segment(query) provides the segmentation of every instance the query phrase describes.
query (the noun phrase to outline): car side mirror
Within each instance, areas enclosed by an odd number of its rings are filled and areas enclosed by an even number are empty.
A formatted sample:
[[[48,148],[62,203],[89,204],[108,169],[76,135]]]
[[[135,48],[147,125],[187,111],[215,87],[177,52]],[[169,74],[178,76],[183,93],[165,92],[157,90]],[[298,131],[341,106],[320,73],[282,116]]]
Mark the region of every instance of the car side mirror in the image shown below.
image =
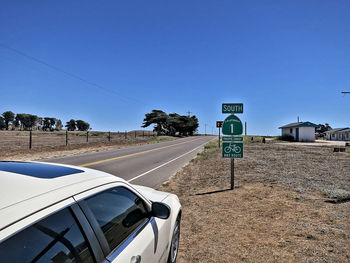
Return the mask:
[[[152,216],[162,219],[168,219],[170,215],[171,210],[169,206],[163,203],[159,202],[153,202],[152,205]]]

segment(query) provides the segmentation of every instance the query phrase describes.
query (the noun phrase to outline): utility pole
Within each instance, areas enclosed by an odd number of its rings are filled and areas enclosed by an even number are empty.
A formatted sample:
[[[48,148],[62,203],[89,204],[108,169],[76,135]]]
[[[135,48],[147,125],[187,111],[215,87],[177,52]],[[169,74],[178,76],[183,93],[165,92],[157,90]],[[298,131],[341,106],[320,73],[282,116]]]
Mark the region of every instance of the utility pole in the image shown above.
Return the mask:
[[[189,118],[192,112],[188,111],[187,114],[188,112],[188,116]]]
[[[206,135],[206,130],[207,124],[205,124],[205,137]]]

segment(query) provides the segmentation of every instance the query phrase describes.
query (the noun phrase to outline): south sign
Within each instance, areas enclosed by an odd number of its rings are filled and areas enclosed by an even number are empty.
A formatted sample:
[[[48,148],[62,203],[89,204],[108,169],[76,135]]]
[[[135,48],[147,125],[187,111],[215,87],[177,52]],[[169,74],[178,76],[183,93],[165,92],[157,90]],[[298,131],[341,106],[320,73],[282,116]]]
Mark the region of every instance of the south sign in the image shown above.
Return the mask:
[[[243,113],[243,103],[223,103],[222,106],[222,113],[228,113],[232,114],[239,113]]]

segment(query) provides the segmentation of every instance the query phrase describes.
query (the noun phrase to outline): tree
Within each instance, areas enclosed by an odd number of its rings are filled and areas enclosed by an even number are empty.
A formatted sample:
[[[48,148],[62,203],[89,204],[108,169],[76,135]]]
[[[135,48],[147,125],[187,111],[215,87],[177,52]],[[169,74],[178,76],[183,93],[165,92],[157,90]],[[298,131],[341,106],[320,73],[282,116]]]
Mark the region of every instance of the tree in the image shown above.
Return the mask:
[[[159,135],[166,134],[168,133],[167,120],[169,117],[166,113],[160,110],[152,110],[152,112],[150,113],[145,114],[145,116],[143,124],[144,125],[140,126],[144,128],[150,126],[151,124],[155,124],[154,129],[157,133]]]
[[[15,114],[11,111],[7,111],[2,114],[2,115],[4,119],[6,129],[7,131],[9,127],[9,123],[13,121],[15,117]]]
[[[43,130],[48,131],[46,130],[52,131],[54,130],[53,126],[55,125],[57,120],[56,119],[56,118],[49,117],[45,117],[43,120]]]
[[[86,131],[90,128],[90,124],[86,122],[81,120],[77,120],[76,123],[77,129],[80,131]]]
[[[16,128],[20,127],[20,122],[18,118],[18,114],[17,113],[13,122],[13,124]]]
[[[5,128],[6,128],[6,126],[4,118],[0,116],[0,130],[1,130]]]
[[[330,130],[333,128],[327,123],[326,122],[323,126],[323,124],[319,124],[315,129],[315,132],[318,137],[325,137],[326,133],[325,135],[325,132]]]
[[[152,124],[155,124],[154,130],[157,131],[158,135],[162,135],[163,134],[172,136],[179,135],[185,136],[189,135],[193,135],[199,126],[197,117],[195,116],[189,117],[191,116],[180,115],[176,113],[172,113],[168,115],[164,112],[160,110],[153,110],[151,113],[145,114],[144,122],[142,127],[146,127]]]
[[[35,115],[29,114],[21,114],[20,117],[21,125],[23,126],[24,130],[33,130],[31,129],[35,126],[39,119],[39,117]],[[18,113],[17,115],[19,115]]]
[[[167,122],[169,129],[169,134],[167,135],[174,136],[175,136],[177,132],[179,132],[181,124],[180,119],[180,115],[176,113],[173,113],[169,114],[169,119],[168,117]]]
[[[194,115],[191,117],[189,117],[189,122],[188,120],[187,129],[188,135],[191,135],[192,136],[197,130],[199,126],[199,122],[197,117]]]
[[[20,127],[20,131],[21,130],[24,128],[23,124],[24,114],[16,114],[15,120],[14,123],[15,127]]]
[[[20,113],[15,115],[17,116],[16,117],[14,123],[16,127],[21,127],[21,129],[28,130],[32,130],[32,129],[40,120],[40,118],[38,116],[30,114]]]
[[[193,135],[199,126],[197,117],[195,116],[190,117],[184,115],[180,115],[176,113],[171,113],[173,114],[169,114],[168,124],[170,133],[169,135],[174,135],[174,131],[180,135],[186,136],[189,135]]]
[[[66,127],[68,131],[74,131],[76,128],[76,123],[74,119],[71,119],[68,123],[67,121],[65,127]]]
[[[37,130],[45,130],[43,129],[44,123],[44,121],[42,117],[38,117],[38,120],[36,126]]]
[[[61,120],[59,119],[58,118],[56,122],[55,129],[56,131],[60,131],[62,129],[63,125]]]

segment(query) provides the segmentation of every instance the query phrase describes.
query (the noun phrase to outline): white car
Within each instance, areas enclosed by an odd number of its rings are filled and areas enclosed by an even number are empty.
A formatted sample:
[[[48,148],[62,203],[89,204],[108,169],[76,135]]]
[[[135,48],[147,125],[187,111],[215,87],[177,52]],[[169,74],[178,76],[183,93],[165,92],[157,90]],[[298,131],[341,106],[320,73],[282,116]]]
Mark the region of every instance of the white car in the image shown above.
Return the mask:
[[[181,211],[181,206],[176,195],[158,191],[142,186],[131,185],[122,179],[107,173],[86,168],[63,165],[34,162],[0,162],[0,262],[19,263],[35,262],[70,263],[100,262],[137,263],[141,262],[148,263],[168,262],[172,263],[176,261],[179,243]]]

